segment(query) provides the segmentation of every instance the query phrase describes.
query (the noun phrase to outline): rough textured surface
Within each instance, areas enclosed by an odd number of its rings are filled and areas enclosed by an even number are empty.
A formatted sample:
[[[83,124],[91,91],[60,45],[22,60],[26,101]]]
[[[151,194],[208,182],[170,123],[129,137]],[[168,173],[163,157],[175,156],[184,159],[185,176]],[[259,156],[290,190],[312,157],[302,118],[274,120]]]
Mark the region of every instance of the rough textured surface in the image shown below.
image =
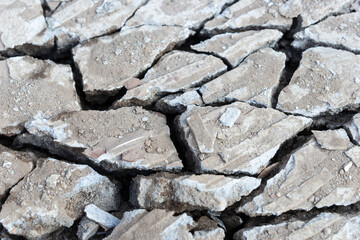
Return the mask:
[[[126,29],[116,34],[95,39],[81,45],[73,49],[74,59],[82,74],[82,79],[85,93],[89,101],[104,102],[108,96],[96,96],[103,92],[107,92],[111,95],[115,91],[121,88],[127,80],[137,76],[151,66],[155,60],[159,58],[164,52],[168,51],[194,33],[187,29],[181,27],[157,26],[141,26],[141,27]]]
[[[94,204],[90,204],[85,207],[85,209],[86,217],[94,221],[99,224],[106,230],[110,229],[116,226],[120,221],[117,217],[114,217],[114,216],[98,207]]]
[[[198,231],[195,231],[193,235],[193,239],[196,240],[223,240],[225,237],[225,233],[223,229],[221,228],[214,228],[216,229]]]
[[[75,220],[81,216],[86,205],[93,203],[106,210],[112,210],[117,208],[119,204],[119,193],[115,185],[110,182],[108,178],[100,175],[88,166],[82,165],[69,164],[52,159],[46,159],[41,163],[17,185],[11,189],[10,195],[2,207],[0,214],[0,221],[5,228],[12,234],[24,236],[30,238],[38,238],[43,237],[49,234],[63,226],[68,227],[72,226]]]
[[[29,57],[14,57],[0,62],[0,100],[1,104],[0,109],[0,134],[11,136],[20,133],[23,129],[23,123],[36,114],[41,113],[49,117],[54,116],[63,112],[76,111],[80,110],[80,107],[74,84],[72,72],[70,66],[57,64],[48,60],[44,61]]]
[[[295,113],[313,117],[328,113],[334,114],[346,109],[354,109],[360,106],[360,56],[346,51],[332,49],[332,48],[319,47],[312,48],[304,52],[300,65],[292,77],[289,85],[283,89],[279,96],[278,104],[277,108],[290,113]]]
[[[236,100],[263,105],[268,107],[271,106],[273,95],[279,84],[282,73],[285,67],[286,56],[282,53],[276,52],[272,49],[266,48],[248,56],[245,61],[236,68],[224,74],[210,82],[203,85],[200,90],[203,100],[206,104],[232,101]]]
[[[200,171],[222,173],[243,173],[256,174],[265,168],[282,144],[310,125],[311,120],[306,118],[301,117],[287,116],[282,113],[272,109],[257,108],[244,103],[233,103],[233,104],[221,107],[189,107],[188,110],[181,115],[178,122],[178,127],[182,133],[182,138],[187,144],[188,149],[191,153],[189,160],[193,162],[196,171]],[[240,111],[240,115],[236,119],[233,126],[229,128],[221,124],[219,120],[224,113],[229,108],[236,108]]]
[[[165,174],[161,173],[146,177],[140,176],[134,179],[132,183],[130,201],[136,206],[148,209],[163,208],[175,210],[181,212],[185,210],[206,209],[213,211],[222,211],[227,207],[242,199],[240,198],[245,196],[260,185],[261,180],[250,177],[235,178],[218,175],[191,175],[179,176],[172,174]]]
[[[262,48],[273,47],[277,41],[281,38],[283,34],[277,30],[264,30],[260,31],[247,31],[239,33],[227,33],[214,36],[214,37],[195,45],[191,46],[191,48],[197,51],[210,53],[223,58],[227,60],[231,65],[233,67],[237,66],[241,62],[250,54]]]
[[[100,226],[95,222],[86,217],[83,217],[79,223],[78,229],[77,231],[77,235],[80,240],[87,240],[94,236],[98,230]]]
[[[120,239],[124,240],[141,239],[147,240],[158,239],[187,239],[191,240],[192,238],[190,231],[194,226],[194,222],[192,218],[185,213],[178,216],[173,216],[174,212],[157,209],[148,212],[142,209],[138,209],[132,211],[126,212],[120,222],[115,228],[111,235],[104,239],[107,240],[111,240]]]
[[[19,53],[37,55],[49,52],[53,44],[53,38],[51,34],[45,31],[47,26],[43,15],[43,11],[40,0],[8,0],[0,2],[0,54],[15,55]]]
[[[359,144],[360,144],[360,114],[357,114],[353,116],[352,120],[348,123],[347,122],[346,126],[350,133],[353,139]]]
[[[338,16],[332,16],[321,22],[315,25],[309,27],[302,31],[295,34],[295,41],[292,45],[298,48],[303,48],[309,45],[314,44],[326,46],[332,46],[349,50],[360,54],[360,12],[355,12]]]
[[[255,240],[286,239],[290,240],[307,239],[319,240],[326,239],[332,240],[339,239],[349,239],[353,240],[357,239],[360,234],[360,219],[359,215],[353,216],[344,216],[334,213],[322,213],[306,221],[297,220],[271,225],[270,224],[262,226],[242,229],[235,234],[234,239],[237,240]]]
[[[266,28],[277,28],[283,30],[289,29],[292,23],[292,19],[281,16],[279,12],[279,7],[282,6],[283,2],[282,0],[278,0],[266,1],[241,0],[227,8],[220,14],[210,21],[206,23],[204,27],[200,32],[209,34],[208,33],[212,34],[220,32],[239,30],[243,30],[251,28],[260,28],[258,27]]]
[[[129,107],[116,110],[102,111],[82,111],[61,115],[59,118],[47,119],[40,115],[26,124],[26,129],[30,133],[40,137],[49,136],[55,141],[66,147],[78,148],[82,151],[81,155],[86,156],[91,159],[94,163],[99,164],[103,161],[109,164],[111,172],[122,169],[159,170],[179,170],[183,167],[181,161],[178,157],[176,149],[170,139],[170,135],[169,128],[166,124],[165,116],[154,112],[145,110],[139,107]]]
[[[360,188],[358,182],[360,178],[360,168],[353,166],[353,162],[343,153],[355,147],[350,141],[343,129],[338,130],[318,131],[314,131],[314,137],[305,145],[291,155],[287,164],[279,173],[272,178],[268,180],[264,191],[250,202],[239,208],[239,211],[244,212],[250,216],[263,215],[278,215],[290,210],[309,210],[315,207],[320,208],[336,205],[342,205],[346,206],[359,201],[360,197]]]
[[[150,0],[144,7],[140,8],[132,18],[128,22],[125,26],[133,27],[141,25],[156,25],[181,26],[192,29],[197,29],[207,20],[212,18],[216,14],[220,12],[222,8],[226,4],[233,2],[232,0],[208,0],[200,1],[184,0],[180,1],[162,0]]]
[[[33,162],[35,159],[33,156],[27,153],[14,151],[1,145],[0,146],[0,198],[4,197],[5,193],[13,186],[16,184],[32,170],[34,166]]]
[[[116,108],[126,105],[150,105],[167,93],[173,93],[185,90],[196,85],[203,83],[213,78],[226,71],[227,67],[221,60],[215,57],[203,54],[198,54],[180,51],[172,51],[162,57],[156,65],[147,72],[144,78],[139,86],[128,91],[125,96],[115,103],[113,107]]]
[[[112,0],[97,1],[89,0],[76,0],[68,1],[64,0],[55,2],[50,0],[45,0],[50,5],[50,9],[52,4],[58,4],[47,18],[49,29],[57,38],[57,44],[60,49],[64,49],[78,42],[82,42],[85,40],[109,33],[121,28],[127,19],[134,13],[136,9],[143,5],[147,1],[143,0],[122,0],[118,1]]]

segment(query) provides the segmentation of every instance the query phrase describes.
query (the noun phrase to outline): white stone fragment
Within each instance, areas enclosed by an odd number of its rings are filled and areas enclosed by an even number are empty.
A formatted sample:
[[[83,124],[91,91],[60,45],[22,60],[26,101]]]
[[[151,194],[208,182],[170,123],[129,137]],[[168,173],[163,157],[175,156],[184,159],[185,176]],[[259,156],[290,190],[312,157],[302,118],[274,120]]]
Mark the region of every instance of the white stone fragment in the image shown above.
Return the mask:
[[[92,204],[85,206],[85,211],[87,218],[88,218],[98,223],[99,224],[106,230],[110,229],[116,226],[120,221],[117,217],[115,217],[109,213],[108,213],[100,208],[93,204]]]
[[[219,122],[224,126],[228,127],[232,127],[237,120],[241,113],[241,111],[237,108],[227,108],[224,113],[220,116]]]

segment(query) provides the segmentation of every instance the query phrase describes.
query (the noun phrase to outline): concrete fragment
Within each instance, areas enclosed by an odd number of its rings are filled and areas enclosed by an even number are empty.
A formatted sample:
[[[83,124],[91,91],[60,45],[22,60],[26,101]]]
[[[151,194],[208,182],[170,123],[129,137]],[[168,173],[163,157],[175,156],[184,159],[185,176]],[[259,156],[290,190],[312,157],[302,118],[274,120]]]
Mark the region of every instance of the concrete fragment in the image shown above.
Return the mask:
[[[360,234],[360,216],[344,216],[334,213],[322,213],[306,221],[294,220],[287,222],[271,225],[271,224],[255,227],[242,229],[234,235],[234,240],[240,240],[245,239],[249,240],[266,239],[286,239],[290,240],[305,239],[321,240],[322,239],[329,239],[333,240],[338,239],[356,239]]]
[[[11,136],[20,133],[23,129],[23,123],[28,120],[33,116],[40,113],[48,117],[54,116],[60,113],[80,110],[80,107],[70,66],[57,64],[49,60],[45,61],[26,56],[27,57],[14,57],[0,62],[0,102],[2,103],[0,107],[0,134]]]
[[[346,132],[344,129],[337,129],[339,130],[318,131],[312,131],[316,139],[316,140],[321,147],[321,148],[329,150],[345,150],[349,149],[353,145],[350,141]]]
[[[70,164],[52,159],[46,159],[41,163],[28,175],[10,191],[10,195],[2,207],[0,214],[0,221],[10,234],[25,236],[27,238],[42,238],[64,226],[68,227],[72,226],[75,220],[81,216],[86,205],[93,203],[99,206],[107,211],[116,209],[119,205],[119,193],[115,185],[106,177],[100,175],[88,166],[80,165]]]
[[[325,46],[331,46],[349,50],[360,54],[360,12],[355,12],[336,16],[331,16],[319,23],[311,26],[307,28],[300,32],[296,33],[294,37],[296,41],[292,45],[298,48],[303,48],[309,45],[313,44]]]
[[[123,0],[118,1],[112,0],[97,1],[87,0],[76,0],[68,1],[64,0],[55,2],[50,0],[46,0],[46,2],[55,5],[50,16],[47,17],[49,28],[57,38],[57,47],[61,49],[65,49],[72,46],[76,43],[85,41],[86,40],[112,32],[121,28],[129,17],[141,6],[147,1],[143,0],[131,0],[133,1]]]
[[[154,170],[166,170],[177,171],[182,168],[182,163],[170,138],[170,133],[169,128],[166,124],[166,119],[163,115],[153,112],[145,110],[139,107],[129,107],[116,110],[102,111],[82,111],[61,115],[59,118],[47,119],[38,116],[26,124],[26,128],[28,132],[38,137],[50,137],[56,142],[81,158],[87,157],[94,163],[105,167],[110,171],[115,171],[125,169]]]
[[[111,240],[120,239],[124,240],[141,239],[147,240],[156,239],[192,239],[192,235],[189,231],[194,227],[194,222],[192,218],[185,213],[178,216],[173,216],[174,212],[157,209],[148,212],[142,209],[138,209],[132,211],[126,212],[118,225],[116,226],[111,235],[103,240]]]
[[[223,32],[227,31],[242,30],[246,30],[250,28],[260,28],[258,27],[276,28],[280,30],[285,30],[290,29],[292,23],[292,19],[283,17],[279,13],[279,7],[283,5],[283,0],[262,1],[243,0],[237,2],[224,10],[221,14],[219,14],[213,19],[207,22],[201,32],[204,34],[214,34]]]
[[[33,160],[35,160],[31,155],[27,153],[14,151],[5,147],[0,144],[0,198],[4,197],[7,191],[29,173],[30,173],[33,168]]]
[[[259,31],[247,31],[239,33],[228,33],[217,35],[207,40],[195,45],[192,45],[191,48],[197,51],[211,53],[221,57],[225,59],[234,67],[238,65],[250,54],[262,48],[273,47],[277,41],[281,38],[283,34],[277,30],[263,30]]]
[[[193,235],[193,239],[196,240],[223,240],[225,237],[225,231],[221,228],[214,228],[216,229],[197,231],[195,231]]]
[[[180,212],[187,210],[194,210],[207,209],[213,211],[222,211],[227,207],[241,200],[242,197],[247,195],[260,185],[261,180],[250,177],[245,177],[237,178],[206,174],[200,175],[192,175],[178,176],[174,174],[168,174],[161,173],[148,176],[138,176],[132,181],[130,200],[132,204],[139,207],[149,209],[162,208],[171,209]]]
[[[171,94],[160,99],[156,102],[155,107],[156,110],[167,114],[179,114],[185,111],[188,105],[195,105],[199,106],[203,105],[203,102],[201,97],[199,93],[195,90],[190,90],[184,93],[172,94]]]
[[[330,0],[325,2],[321,1],[294,0],[290,0],[285,2],[280,8],[279,11],[281,15],[287,18],[294,18],[300,15],[302,20],[302,27],[306,27],[319,21],[323,19],[328,16],[345,12],[348,12],[351,4],[352,4],[353,0]]]
[[[8,0],[0,2],[0,55],[10,55],[10,56],[22,54],[37,55],[48,53],[54,45],[54,39],[52,35],[46,31],[47,26],[43,15],[43,11],[40,0]]]
[[[83,217],[79,223],[77,233],[78,238],[81,240],[87,240],[94,236],[98,230],[100,226],[95,222],[86,217]]]
[[[237,120],[240,115],[241,111],[237,108],[227,108],[224,113],[220,116],[219,121],[223,126],[228,127],[232,127]]]
[[[158,63],[147,72],[143,80],[141,80],[141,85],[131,90],[127,91],[126,95],[114,104],[113,108],[132,105],[140,105],[144,106],[153,104],[154,103],[163,96],[168,93],[174,93],[185,90],[197,85],[204,83],[226,71],[227,67],[221,60],[215,57],[203,54],[198,54],[180,51],[172,51],[161,58]]]
[[[360,86],[357,82],[360,72],[360,56],[354,54],[347,51],[340,50],[336,50],[332,48],[316,47],[308,50],[304,52],[299,68],[295,72],[291,79],[290,84],[282,90],[279,96],[277,108],[290,113],[295,113],[313,117],[328,113],[333,114],[340,112],[346,109],[354,109],[360,107]]]
[[[239,208],[238,211],[243,212],[251,216],[266,215],[278,215],[291,210],[304,210],[308,211],[313,208],[322,208],[332,206],[346,206],[359,201],[360,197],[360,188],[358,182],[360,178],[360,169],[356,167],[352,167],[352,163],[344,153],[348,150],[346,148],[330,149],[323,142],[327,136],[327,143],[338,143],[341,137],[343,141],[348,143],[343,146],[354,147],[347,137],[342,136],[340,130],[325,131],[320,135],[318,132],[310,141],[291,155],[287,164],[277,175],[267,181],[264,191],[250,202]],[[321,135],[320,142],[318,140]]]
[[[177,122],[183,141],[186,142],[189,153],[188,159],[193,165],[195,171],[213,172],[225,174],[241,173],[258,174],[264,169],[282,144],[310,125],[311,120],[303,117],[288,116],[278,111],[271,109],[257,108],[244,103],[237,102],[226,106],[218,107],[198,107],[192,106],[185,112],[181,115]],[[236,108],[240,110],[240,115],[232,127],[225,127],[219,121],[221,116],[227,108]],[[204,141],[207,145],[213,138],[214,135],[215,140],[212,146],[213,151],[204,152],[200,146],[199,141]],[[190,127],[188,119],[197,118],[196,116],[201,116],[201,121],[198,121],[197,127]],[[208,136],[207,140],[203,140],[204,136]]]
[[[185,0],[179,1],[157,0],[149,0],[147,4],[139,9],[131,19],[127,22],[126,27],[133,27],[143,25],[156,25],[181,26],[195,30],[200,28],[207,20],[212,18],[214,15],[219,13],[226,4],[234,2],[231,0],[210,0],[200,1]]]
[[[90,204],[85,207],[85,209],[86,217],[96,222],[101,225],[101,227],[105,229],[106,230],[110,229],[116,226],[120,221],[117,217],[115,217],[109,213],[105,211],[93,204]]]
[[[95,39],[78,46],[73,49],[74,61],[78,66],[82,75],[82,79],[85,93],[89,101],[95,101],[100,103],[106,101],[106,97],[97,95],[102,92],[107,93],[107,97],[123,87],[124,83],[130,79],[136,77],[150,67],[156,59],[158,59],[163,53],[168,51],[194,33],[193,31],[180,27],[156,26],[142,26],[137,28],[123,30],[116,34]]]
[[[349,149],[350,150],[345,151],[345,155],[354,163],[356,167],[360,167],[360,148],[359,146],[355,146]]]
[[[352,137],[356,142],[360,144],[360,114],[357,114],[353,116],[352,120],[348,123],[347,122],[346,127],[349,131]]]
[[[207,104],[222,102],[233,101],[235,100],[258,104],[270,107],[272,102],[273,95],[279,84],[282,73],[285,67],[286,56],[282,53],[276,52],[272,49],[266,48],[248,56],[245,61],[236,68],[203,85],[200,90],[202,94],[203,101]]]

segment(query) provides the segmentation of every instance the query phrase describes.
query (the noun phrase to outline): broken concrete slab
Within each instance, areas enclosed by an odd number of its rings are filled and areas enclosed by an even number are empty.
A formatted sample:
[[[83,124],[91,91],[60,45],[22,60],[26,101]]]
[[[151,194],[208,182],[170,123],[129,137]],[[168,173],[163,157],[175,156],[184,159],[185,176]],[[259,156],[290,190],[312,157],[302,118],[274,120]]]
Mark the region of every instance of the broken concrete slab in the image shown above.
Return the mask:
[[[16,184],[24,177],[31,172],[34,166],[35,157],[28,153],[15,151],[1,145],[0,146],[0,198],[4,197],[4,196],[10,188]]]
[[[269,107],[271,107],[273,95],[279,84],[285,67],[286,55],[269,48],[265,48],[247,57],[244,62],[234,69],[205,84],[199,89],[202,94],[202,98],[205,104],[234,101],[244,101],[249,103],[253,103]]]
[[[114,103],[113,108],[116,108],[124,106],[138,105],[147,106],[154,103],[163,96],[168,93],[174,93],[185,90],[200,84],[204,83],[226,71],[227,67],[221,60],[215,57],[203,54],[199,54],[181,51],[172,51],[161,58],[158,63],[149,70],[141,81],[141,85],[128,91],[121,99]]]
[[[92,220],[86,217],[83,217],[80,221],[78,226],[77,235],[80,240],[87,240],[91,238],[91,237],[95,235],[100,227],[99,224],[98,224]]]
[[[43,11],[40,0],[8,0],[0,2],[0,34],[1,32],[0,41],[0,55],[12,56],[21,54],[38,55],[49,53],[54,44],[54,38],[50,33],[46,31],[47,25],[43,15]]]
[[[29,133],[41,138],[50,138],[64,147],[64,151],[70,151],[80,159],[85,157],[91,160],[95,164],[102,166],[109,171],[117,171],[127,169],[152,170],[179,171],[183,165],[170,138],[170,132],[169,128],[166,124],[166,118],[161,114],[154,112],[145,110],[139,107],[127,107],[116,110],[102,111],[80,111],[62,115],[56,118],[48,119],[39,115],[25,124],[26,128]]]
[[[64,162],[53,159],[45,159],[43,162],[39,163],[33,171],[14,187],[10,190],[10,195],[2,207],[0,214],[0,221],[10,234],[19,235],[29,238],[40,238],[44,237],[64,226],[69,227],[73,225],[74,221],[82,215],[86,205],[93,203],[107,211],[117,209],[120,202],[118,188],[106,177],[102,176],[86,165],[69,164]]]
[[[234,240],[240,240],[245,239],[249,240],[268,239],[286,239],[290,240],[307,239],[319,240],[324,239],[356,239],[360,234],[360,215],[350,216],[342,215],[335,213],[324,212],[308,220],[290,220],[290,221],[277,224],[270,224],[249,228],[242,229],[234,235]]]
[[[351,110],[360,107],[360,87],[359,83],[360,67],[360,56],[347,51],[339,50],[323,47],[315,47],[304,52],[299,67],[294,73],[288,86],[283,89],[279,95],[277,108],[289,113],[293,113],[300,114],[305,116],[314,117],[326,114],[335,114],[345,110]]]
[[[158,100],[155,105],[155,110],[159,111],[166,114],[179,114],[185,111],[189,105],[195,105],[200,106],[204,104],[201,96],[197,90],[189,90],[183,93],[177,93],[168,95]]]
[[[172,26],[180,26],[196,30],[200,28],[205,22],[220,12],[225,5],[233,2],[233,0],[208,0],[197,2],[190,0],[177,1],[159,0],[149,0],[145,6],[141,7],[127,23],[125,27],[134,27],[143,25]]]
[[[23,123],[31,118],[35,114],[41,113],[49,117],[65,112],[76,111],[81,110],[79,100],[76,94],[75,85],[71,68],[67,65],[56,64],[49,60],[40,60],[26,56],[24,57],[13,57],[0,62],[0,102],[2,103],[0,107],[1,116],[0,121],[0,133],[9,136],[21,133],[23,129]]]
[[[360,144],[360,112],[359,114],[355,114],[350,122],[345,125],[345,126],[349,131],[349,132],[351,135],[353,140]]]
[[[207,174],[199,175],[189,175],[179,176],[174,174],[164,173],[159,173],[148,176],[139,176],[134,179],[131,186],[130,197],[130,202],[137,207],[149,209],[163,208],[174,210],[178,212],[197,210],[223,211],[229,206],[241,200],[242,197],[249,194],[260,185],[261,180],[253,177],[240,177],[242,178],[227,177],[220,175],[211,175]]]
[[[94,204],[90,204],[85,207],[85,209],[86,217],[94,221],[99,224],[100,224],[101,227],[105,229],[105,231],[114,227],[121,221],[116,217],[98,207]]]
[[[346,206],[359,201],[360,197],[360,188],[358,184],[360,177],[360,168],[352,166],[352,161],[343,153],[354,147],[347,136],[343,135],[344,131],[343,129],[325,131],[320,134],[315,130],[314,137],[307,143],[292,154],[289,159],[285,167],[276,175],[267,181],[264,191],[250,202],[239,208],[238,211],[246,213],[250,216],[267,215],[278,215],[291,210],[304,210],[308,211],[314,208],[322,208],[332,206]],[[344,142],[341,147],[334,148],[337,144]],[[326,141],[323,140],[327,137]]]
[[[147,1],[143,0],[123,0],[119,1],[109,0],[100,1],[84,0],[60,1],[52,2],[54,1],[45,0],[49,4],[57,4],[57,5],[46,19],[50,30],[57,37],[57,47],[61,50],[65,50],[80,42],[99,36],[113,32],[121,28],[129,17],[141,6]]]
[[[239,33],[228,33],[217,35],[196,45],[192,45],[191,48],[196,51],[210,53],[225,59],[230,63],[232,67],[236,67],[240,63],[250,54],[255,52],[261,48],[272,47],[279,41],[283,34],[277,30],[263,30],[259,31],[247,31]]]
[[[193,239],[196,240],[221,240],[225,239],[225,231],[221,228],[214,228],[216,229],[198,231],[195,231],[193,235]]]
[[[297,48],[304,49],[312,45],[329,46],[337,48],[345,49],[356,53],[360,53],[360,12],[355,12],[336,16],[332,16],[317,24],[313,25],[294,35],[295,41],[291,44]]]
[[[189,152],[188,160],[194,171],[227,174],[243,173],[254,174],[258,174],[264,169],[283,143],[292,138],[299,132],[308,127],[312,122],[309,118],[289,116],[273,109],[257,108],[245,103],[236,102],[232,104],[220,107],[202,107],[190,106],[180,117],[177,122],[178,129],[181,133],[181,137],[186,144]],[[224,126],[219,120],[223,113],[229,108],[236,108],[240,111],[240,115],[236,119],[232,127]],[[196,121],[196,127],[192,127],[192,120]]]
[[[195,32],[182,27],[156,26],[142,26],[140,27],[127,29],[113,35],[97,38],[78,46],[73,49],[74,60],[82,75],[83,89],[88,100],[102,103],[106,101],[108,97],[115,94],[123,87],[125,82],[132,78],[136,77],[152,66],[155,60],[166,52],[171,50],[176,44],[179,44]],[[100,94],[105,93],[106,97]]]
[[[295,18],[300,15],[302,22],[302,27],[306,27],[322,20],[328,16],[331,16],[335,14],[344,13],[350,11],[350,7],[354,0],[330,0],[325,2],[319,1],[295,0],[291,0],[285,2],[279,9],[280,14],[287,18]]]
[[[184,213],[175,217],[173,212],[164,210],[156,209],[149,212],[142,209],[138,209],[133,211],[125,212],[120,222],[109,236],[103,240],[109,240],[120,239],[124,240],[141,239],[189,239],[189,240],[193,239],[190,232],[193,228],[195,224],[193,218]]]
[[[285,31],[291,28],[292,22],[292,18],[286,18],[280,15],[279,9],[283,4],[282,0],[263,1],[243,0],[237,2],[224,10],[221,14],[216,15],[215,18],[207,22],[204,27],[201,31],[202,34],[216,34],[226,32],[264,28],[271,28],[278,29],[282,31]]]

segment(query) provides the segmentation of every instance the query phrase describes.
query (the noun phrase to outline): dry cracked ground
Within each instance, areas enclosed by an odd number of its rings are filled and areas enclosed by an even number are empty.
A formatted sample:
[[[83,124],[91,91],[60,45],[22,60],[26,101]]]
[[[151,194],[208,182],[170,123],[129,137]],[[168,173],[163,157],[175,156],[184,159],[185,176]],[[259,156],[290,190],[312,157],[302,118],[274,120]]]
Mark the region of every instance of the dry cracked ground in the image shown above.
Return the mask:
[[[0,8],[0,239],[94,239],[203,240],[232,239],[239,240],[306,239],[319,240],[325,239],[352,240],[360,239],[360,0],[354,0],[122,0],[1,0]]]

